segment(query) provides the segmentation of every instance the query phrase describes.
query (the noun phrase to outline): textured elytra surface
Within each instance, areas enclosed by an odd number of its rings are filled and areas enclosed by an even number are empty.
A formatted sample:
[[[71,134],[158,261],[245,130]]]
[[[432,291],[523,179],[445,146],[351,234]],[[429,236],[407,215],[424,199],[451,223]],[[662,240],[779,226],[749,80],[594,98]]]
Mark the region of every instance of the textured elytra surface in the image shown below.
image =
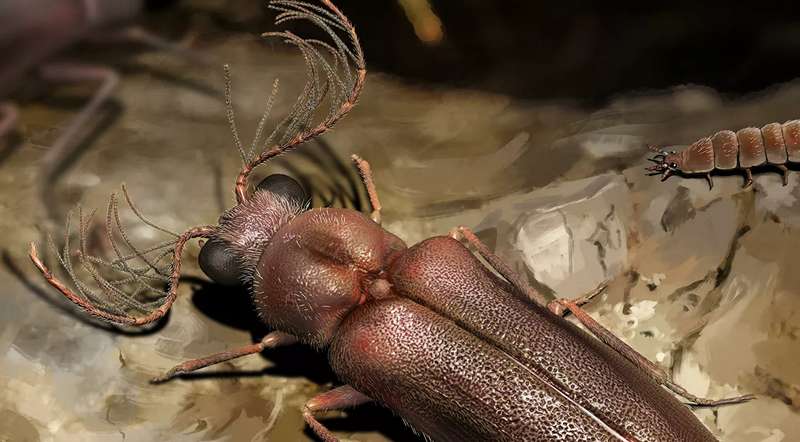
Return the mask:
[[[551,382],[572,399],[600,417],[608,425],[625,436],[642,441],[692,441],[715,440],[688,410],[621,357],[571,324],[560,321],[543,309],[519,300],[458,242],[445,236],[427,240],[413,247],[393,264],[390,275],[396,291],[420,302],[454,321],[476,335],[502,349]],[[583,412],[573,408],[571,414]]]
[[[546,383],[543,379],[496,348],[487,344],[449,320],[412,301],[401,299],[385,299],[366,304],[353,312],[345,321],[330,350],[332,368],[349,384],[400,413],[417,430],[437,440],[513,441],[524,440],[570,441],[610,441],[621,440]]]

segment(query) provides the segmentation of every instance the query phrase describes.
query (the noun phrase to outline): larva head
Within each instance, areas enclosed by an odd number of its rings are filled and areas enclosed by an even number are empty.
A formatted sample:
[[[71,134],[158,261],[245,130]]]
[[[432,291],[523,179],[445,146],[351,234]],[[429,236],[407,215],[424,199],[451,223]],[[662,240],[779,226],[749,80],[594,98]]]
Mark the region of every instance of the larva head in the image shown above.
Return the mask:
[[[655,146],[648,146],[648,148],[657,154],[647,160],[654,162],[654,165],[646,168],[648,175],[661,175],[661,181],[664,181],[673,174],[683,171],[683,167],[684,159],[682,155],[673,151],[668,152],[654,147]]]
[[[273,235],[281,226],[309,207],[309,199],[305,191],[297,181],[285,175],[272,174],[260,182],[251,198],[224,213],[220,218],[218,231],[202,246],[199,257],[199,265],[209,278],[219,284],[230,286],[249,284],[252,280],[254,269],[262,251]]]

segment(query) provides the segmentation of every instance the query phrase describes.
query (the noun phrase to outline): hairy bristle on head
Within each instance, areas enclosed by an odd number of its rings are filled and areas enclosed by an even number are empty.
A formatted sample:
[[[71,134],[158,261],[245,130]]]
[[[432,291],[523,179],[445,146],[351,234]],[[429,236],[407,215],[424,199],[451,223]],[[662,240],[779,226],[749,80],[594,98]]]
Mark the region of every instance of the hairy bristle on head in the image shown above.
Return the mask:
[[[220,220],[220,227],[215,236],[230,244],[242,270],[242,282],[246,285],[252,284],[256,265],[264,249],[277,230],[283,225],[308,208],[292,199],[270,192],[255,192],[251,198],[225,212]]]

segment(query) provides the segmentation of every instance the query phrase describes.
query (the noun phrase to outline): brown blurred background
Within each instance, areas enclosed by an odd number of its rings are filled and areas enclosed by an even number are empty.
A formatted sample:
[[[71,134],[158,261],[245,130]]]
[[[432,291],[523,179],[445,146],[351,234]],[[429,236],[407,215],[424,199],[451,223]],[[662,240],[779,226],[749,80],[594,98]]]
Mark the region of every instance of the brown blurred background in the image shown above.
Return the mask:
[[[791,2],[633,2],[533,1],[431,0],[366,1],[347,0],[338,2],[356,24],[372,69],[394,74],[405,80],[438,85],[477,88],[527,98],[573,99],[596,104],[615,94],[664,88],[687,83],[708,86],[724,93],[737,94],[757,91],[774,84],[796,78],[800,68],[800,14]],[[225,1],[202,0],[180,3],[176,7],[188,14],[196,13],[198,6],[212,12],[213,20],[226,29],[257,33],[270,25],[270,13],[254,7],[251,1]]]

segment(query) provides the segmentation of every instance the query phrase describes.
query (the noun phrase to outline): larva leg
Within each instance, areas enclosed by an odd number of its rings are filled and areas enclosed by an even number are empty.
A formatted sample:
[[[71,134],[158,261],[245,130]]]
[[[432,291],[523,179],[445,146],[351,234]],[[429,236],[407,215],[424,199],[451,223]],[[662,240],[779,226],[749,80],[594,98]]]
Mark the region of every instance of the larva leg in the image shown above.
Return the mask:
[[[709,185],[709,190],[713,189],[714,185],[713,179],[710,172],[706,174],[706,179]]]
[[[303,412],[303,418],[317,436],[325,442],[338,442],[337,438],[322,424],[314,417],[314,413],[319,411],[334,410],[338,410],[363,404],[373,400],[348,385],[344,385],[314,397],[305,404]]]
[[[370,166],[368,162],[356,155],[352,155],[351,158],[358,170],[368,195],[372,208],[371,219],[380,225],[381,223],[381,207],[374,184]]]
[[[163,383],[179,375],[192,372],[206,367],[252,354],[259,353],[268,348],[274,348],[293,344],[297,342],[296,337],[277,331],[268,334],[259,342],[236,349],[218,353],[205,357],[192,360],[186,361],[174,367],[161,376],[152,379],[151,383]]]
[[[753,178],[752,173],[750,168],[744,168],[745,175],[745,182],[743,186],[743,189],[749,188],[753,183]]]
[[[600,340],[623,356],[647,374],[654,380],[688,401],[690,406],[709,407],[740,403],[754,399],[754,395],[746,395],[716,400],[707,399],[693,395],[680,386],[674,383],[666,372],[636,351],[596,321],[574,302],[567,300],[556,300],[563,308],[572,312],[578,320]]]
[[[480,255],[499,273],[515,287],[519,291],[522,298],[526,300],[532,300],[543,307],[547,306],[547,301],[542,294],[532,288],[515,272],[504,262],[500,258],[490,251],[488,247],[468,228],[464,226],[458,226],[450,231],[449,236],[459,241],[464,239],[477,250]]]
[[[785,165],[781,164],[780,165],[776,165],[776,167],[780,170],[782,174],[782,178],[783,186],[789,185],[788,184],[788,169]]]

